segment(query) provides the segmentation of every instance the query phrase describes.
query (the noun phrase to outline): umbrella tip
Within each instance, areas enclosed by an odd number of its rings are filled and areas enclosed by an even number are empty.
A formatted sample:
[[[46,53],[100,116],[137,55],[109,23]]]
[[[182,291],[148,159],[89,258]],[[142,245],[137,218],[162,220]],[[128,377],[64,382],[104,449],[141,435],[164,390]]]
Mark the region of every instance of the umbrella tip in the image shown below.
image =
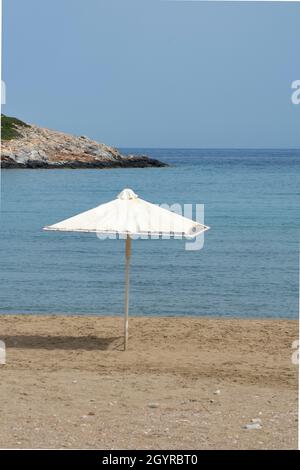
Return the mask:
[[[135,194],[133,190],[128,188],[125,188],[120,194],[119,192],[118,198],[124,200],[132,199],[136,199],[138,196],[139,195]]]

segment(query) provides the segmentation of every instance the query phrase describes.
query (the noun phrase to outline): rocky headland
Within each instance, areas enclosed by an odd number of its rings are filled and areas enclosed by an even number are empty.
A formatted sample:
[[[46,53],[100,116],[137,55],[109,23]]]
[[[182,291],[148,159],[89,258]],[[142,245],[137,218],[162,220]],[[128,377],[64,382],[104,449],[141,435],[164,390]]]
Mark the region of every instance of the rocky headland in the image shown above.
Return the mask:
[[[117,149],[90,139],[85,136],[75,136],[25,123],[15,118],[12,118],[2,115],[1,120],[1,168],[100,168],[161,167],[167,166],[166,164],[155,159],[150,158],[144,155],[122,155]]]

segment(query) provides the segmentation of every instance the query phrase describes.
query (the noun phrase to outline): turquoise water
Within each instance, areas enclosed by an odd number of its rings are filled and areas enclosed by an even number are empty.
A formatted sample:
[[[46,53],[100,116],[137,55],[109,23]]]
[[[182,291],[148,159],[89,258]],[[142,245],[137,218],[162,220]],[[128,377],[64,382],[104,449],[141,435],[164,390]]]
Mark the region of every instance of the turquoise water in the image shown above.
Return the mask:
[[[206,233],[204,247],[199,251],[186,251],[182,240],[136,240],[133,244],[130,309],[132,315],[200,315],[256,317],[285,317],[294,318],[298,316],[299,182],[300,150],[235,150],[125,149],[129,152],[144,153],[173,164],[168,168],[104,170],[2,170],[1,195],[0,264],[0,313],[122,314],[123,308],[124,284],[124,240],[99,240],[92,234],[44,232],[40,229],[45,225],[53,223],[112,199],[125,187],[130,187],[144,199],[157,203],[205,203],[205,223],[212,228]]]

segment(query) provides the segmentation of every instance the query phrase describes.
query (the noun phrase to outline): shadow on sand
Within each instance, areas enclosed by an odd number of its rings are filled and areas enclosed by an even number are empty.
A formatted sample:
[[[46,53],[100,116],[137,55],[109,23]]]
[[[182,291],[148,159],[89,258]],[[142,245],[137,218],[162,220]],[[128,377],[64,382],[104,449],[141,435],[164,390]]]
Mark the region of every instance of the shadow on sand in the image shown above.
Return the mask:
[[[124,337],[105,337],[105,338],[94,336],[52,336],[30,335],[13,335],[11,336],[7,336],[3,338],[7,348],[30,349],[45,349],[50,350],[61,349],[65,350],[80,349],[89,351],[94,350],[124,350]]]

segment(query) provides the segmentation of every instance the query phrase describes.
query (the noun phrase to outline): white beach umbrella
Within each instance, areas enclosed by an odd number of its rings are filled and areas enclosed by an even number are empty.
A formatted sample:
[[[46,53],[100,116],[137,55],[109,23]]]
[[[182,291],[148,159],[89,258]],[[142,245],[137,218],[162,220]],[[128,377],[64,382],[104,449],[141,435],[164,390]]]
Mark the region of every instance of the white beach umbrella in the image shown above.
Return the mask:
[[[92,209],[53,225],[44,227],[44,230],[56,231],[79,232],[94,232],[98,234],[115,234],[120,236],[126,238],[126,278],[125,301],[124,342],[124,349],[126,350],[128,342],[128,323],[129,301],[129,275],[131,248],[131,241],[132,237],[137,236],[152,237],[156,238],[163,237],[175,237],[193,238],[206,231],[209,227],[141,199],[130,189],[124,189],[115,200],[98,206]]]

